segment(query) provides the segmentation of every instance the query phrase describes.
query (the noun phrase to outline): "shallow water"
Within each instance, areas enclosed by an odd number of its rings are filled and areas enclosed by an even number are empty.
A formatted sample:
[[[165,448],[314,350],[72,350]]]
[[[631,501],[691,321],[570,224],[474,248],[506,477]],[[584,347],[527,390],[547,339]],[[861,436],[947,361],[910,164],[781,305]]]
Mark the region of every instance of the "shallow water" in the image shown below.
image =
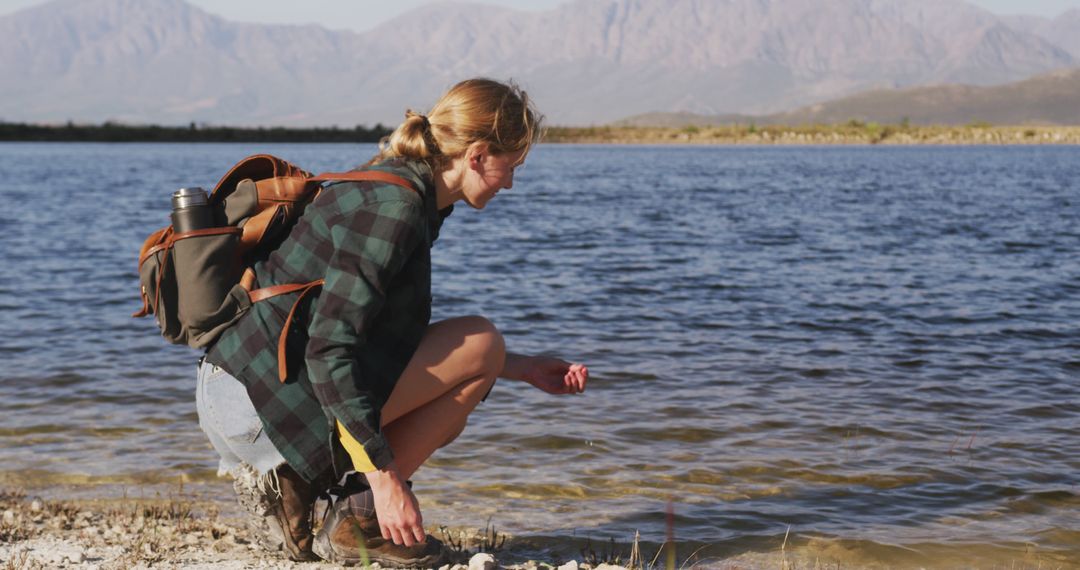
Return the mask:
[[[558,354],[588,363],[594,376],[586,395],[557,398],[505,381],[498,385],[462,437],[414,477],[429,525],[494,526],[515,536],[516,553],[580,558],[584,539],[598,552],[613,538],[621,551],[638,531],[649,555],[666,539],[669,502],[680,561],[702,547],[695,560],[779,550],[789,529],[787,549],[843,564],[1069,567],[1080,558],[1080,149],[1076,148],[720,148],[542,146],[485,212],[457,208],[434,251],[435,318],[480,313],[499,324],[512,351]],[[135,257],[144,236],[167,222],[169,193],[182,185],[211,185],[236,160],[254,152],[272,152],[313,170],[341,169],[368,158],[374,147],[358,145],[1,144],[0,149],[0,356],[6,364],[0,385],[0,484],[50,489],[65,484],[130,490],[185,481],[228,497],[196,419],[193,396],[195,351],[161,342],[151,321],[128,317],[137,307]]]

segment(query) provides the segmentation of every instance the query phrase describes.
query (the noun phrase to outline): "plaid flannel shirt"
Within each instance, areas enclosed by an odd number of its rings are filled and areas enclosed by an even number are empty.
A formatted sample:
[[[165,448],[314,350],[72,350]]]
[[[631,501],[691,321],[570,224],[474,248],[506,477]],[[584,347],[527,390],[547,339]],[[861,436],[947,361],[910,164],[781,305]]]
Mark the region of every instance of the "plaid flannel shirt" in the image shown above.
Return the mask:
[[[387,171],[414,182],[418,191],[378,182],[342,182],[327,186],[305,211],[281,246],[254,267],[260,287],[325,279],[325,284],[301,301],[287,340],[288,378],[284,384],[278,378],[277,339],[297,294],[284,295],[254,304],[251,310],[221,336],[205,357],[243,382],[271,441],[295,470],[310,481],[334,468],[340,448],[334,436],[335,419],[361,444],[375,468],[384,468],[393,457],[380,428],[380,411],[417,347],[430,320],[430,248],[448,211],[439,215],[431,170],[421,162],[393,159],[367,168]]]

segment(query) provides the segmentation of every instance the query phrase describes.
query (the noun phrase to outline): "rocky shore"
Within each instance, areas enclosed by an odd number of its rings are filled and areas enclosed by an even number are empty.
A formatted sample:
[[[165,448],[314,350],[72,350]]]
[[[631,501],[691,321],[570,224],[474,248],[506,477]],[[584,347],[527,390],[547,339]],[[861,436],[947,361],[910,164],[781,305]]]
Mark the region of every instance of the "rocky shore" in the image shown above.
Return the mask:
[[[0,570],[84,569],[88,570],[159,569],[240,570],[256,569],[333,570],[343,566],[324,562],[298,563],[264,550],[255,541],[237,508],[232,505],[188,498],[48,500],[0,488]],[[783,536],[783,544],[762,545],[763,551],[741,551],[718,559],[665,549],[644,552],[636,546],[584,551],[578,560],[524,560],[505,537],[487,529],[470,533],[440,529],[434,532],[451,550],[450,562],[435,570],[657,570],[661,569],[788,570],[810,568],[1006,568],[1022,570],[1079,568],[1069,557],[1035,549],[980,553],[939,545],[922,552],[901,548],[902,556],[881,545],[876,551],[856,548],[848,541]]]
[[[20,491],[0,491],[0,568],[7,570],[34,570],[59,568],[112,570],[135,568],[243,570],[268,568],[325,570],[342,567],[331,563],[298,563],[289,561],[279,554],[267,552],[257,545],[238,513],[223,513],[216,504],[174,498],[58,501],[31,497]],[[500,560],[498,536],[468,536],[455,532],[456,539],[444,540],[452,549],[451,562],[437,570],[617,570],[627,567],[611,564],[571,561],[558,564],[535,561],[503,565]],[[495,546],[495,552],[477,552],[486,546]],[[640,569],[644,564],[637,561],[634,566]]]

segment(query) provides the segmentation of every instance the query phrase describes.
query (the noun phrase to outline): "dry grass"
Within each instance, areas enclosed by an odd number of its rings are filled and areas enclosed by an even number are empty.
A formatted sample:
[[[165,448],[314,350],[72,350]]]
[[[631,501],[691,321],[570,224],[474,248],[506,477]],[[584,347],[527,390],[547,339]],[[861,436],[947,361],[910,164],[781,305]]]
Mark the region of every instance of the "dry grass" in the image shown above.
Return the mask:
[[[496,528],[489,519],[485,527],[474,532],[469,532],[461,530],[455,532],[442,525],[439,529],[443,543],[450,549],[452,556],[455,560],[467,560],[469,556],[478,553],[494,553],[500,551],[505,545],[508,539],[507,535],[498,532]]]
[[[996,126],[980,123],[963,126],[934,125],[930,126],[916,126],[908,124],[891,125],[851,121],[847,123],[834,125],[801,125],[795,126],[773,125],[759,126],[754,124],[713,126],[690,126],[678,128],[646,127],[550,127],[544,141],[554,143],[757,145],[863,145],[878,144],[911,145],[931,144],[942,145],[1065,144],[1080,144],[1080,127],[1040,126]]]

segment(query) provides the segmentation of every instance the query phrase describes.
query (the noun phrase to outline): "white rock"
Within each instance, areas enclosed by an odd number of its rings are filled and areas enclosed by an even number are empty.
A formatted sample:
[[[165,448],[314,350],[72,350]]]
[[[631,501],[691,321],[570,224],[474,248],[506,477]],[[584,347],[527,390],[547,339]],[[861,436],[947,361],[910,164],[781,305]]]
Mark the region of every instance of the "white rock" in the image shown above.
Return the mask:
[[[41,499],[35,498],[30,505],[30,510],[35,513],[39,512],[44,508],[44,504]]]
[[[612,564],[602,563],[595,567],[593,570],[626,570],[626,568],[622,566]]]
[[[77,550],[66,555],[68,561],[73,564],[81,564],[84,559],[84,553]]]
[[[15,516],[14,512],[10,509],[4,511],[3,516],[3,522],[9,525],[13,525],[15,521]]]
[[[495,570],[497,566],[494,556],[489,553],[478,553],[470,559],[468,567],[469,570]]]
[[[468,570],[467,566],[463,564],[454,564],[456,565],[452,566],[451,570]]]
[[[567,563],[559,566],[557,570],[579,570],[579,565],[577,561],[571,561]]]

